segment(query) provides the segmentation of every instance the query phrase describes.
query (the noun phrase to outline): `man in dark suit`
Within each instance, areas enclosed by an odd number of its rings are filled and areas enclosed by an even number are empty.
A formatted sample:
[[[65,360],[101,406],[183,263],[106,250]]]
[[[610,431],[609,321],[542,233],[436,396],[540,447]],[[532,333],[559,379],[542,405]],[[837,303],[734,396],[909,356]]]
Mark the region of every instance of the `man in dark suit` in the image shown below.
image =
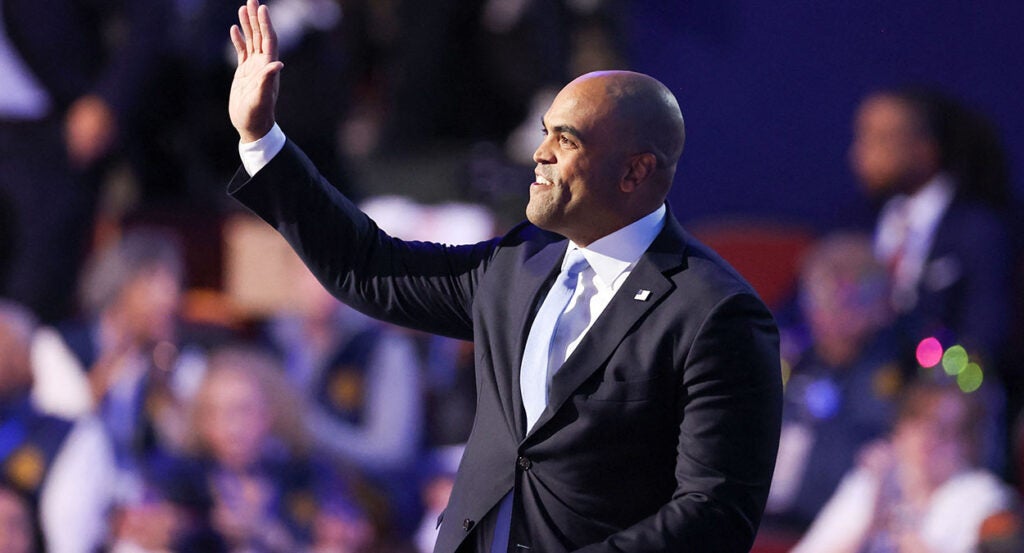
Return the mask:
[[[0,202],[10,205],[10,267],[0,268],[0,293],[26,304],[45,321],[53,322],[69,315],[79,263],[89,243],[102,165],[130,120],[162,40],[168,3],[155,0],[57,0],[48,3],[30,0],[2,0],[0,8],[0,124]]]
[[[898,324],[910,340],[909,351],[922,339],[935,336],[946,349],[958,343],[967,350],[970,359],[984,370],[984,389],[988,419],[982,451],[984,465],[997,470],[1005,464],[1007,421],[1012,421],[1024,400],[1020,392],[1024,374],[1008,357],[1013,249],[1007,223],[1008,207],[1012,205],[1005,158],[992,127],[981,116],[942,93],[928,89],[906,88],[876,92],[864,99],[855,117],[851,157],[852,167],[868,196],[882,204],[874,234],[876,257],[889,268],[892,285],[892,306],[899,317]],[[963,381],[973,373],[965,370],[957,376]]]
[[[241,29],[231,29],[239,60],[229,110],[240,136],[243,165],[228,191],[281,232],[320,279],[339,298],[370,315],[413,328],[475,341],[478,406],[474,425],[440,529],[435,552],[565,552],[748,551],[766,500],[778,442],[781,394],[777,332],[772,317],[750,287],[716,255],[689,236],[667,210],[665,200],[683,144],[683,122],[675,98],[659,81],[632,72],[586,74],[564,87],[543,119],[545,135],[535,155],[537,181],[531,185],[528,219],[501,238],[465,247],[403,241],[389,237],[327,182],[273,121],[279,64],[268,11],[252,0],[240,10]],[[551,298],[567,295],[560,308]]]
[[[881,91],[866,97],[856,113],[850,156],[853,169],[868,196],[882,205],[875,230],[876,257],[890,268],[893,286],[893,308],[920,329],[918,339],[937,335],[947,347],[959,342],[981,361],[994,362],[1006,342],[1010,314],[1011,250],[1005,211],[1011,204],[1005,157],[988,122],[944,94],[926,89],[905,88]]]

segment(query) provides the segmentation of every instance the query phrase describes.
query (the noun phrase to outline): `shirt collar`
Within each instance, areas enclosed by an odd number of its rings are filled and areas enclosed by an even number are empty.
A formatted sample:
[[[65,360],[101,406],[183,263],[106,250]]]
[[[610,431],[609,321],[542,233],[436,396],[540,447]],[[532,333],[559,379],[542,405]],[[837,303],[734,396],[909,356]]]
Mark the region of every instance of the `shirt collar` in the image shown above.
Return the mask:
[[[612,287],[619,276],[637,262],[663,228],[667,210],[663,203],[659,208],[640,219],[618,230],[595,241],[585,248],[579,246],[570,240],[568,249],[579,249],[595,272],[600,283],[607,287]]]
[[[922,188],[906,199],[906,209],[907,221],[912,229],[928,232],[935,226],[953,199],[955,188],[950,176],[944,173],[939,173],[934,177]]]

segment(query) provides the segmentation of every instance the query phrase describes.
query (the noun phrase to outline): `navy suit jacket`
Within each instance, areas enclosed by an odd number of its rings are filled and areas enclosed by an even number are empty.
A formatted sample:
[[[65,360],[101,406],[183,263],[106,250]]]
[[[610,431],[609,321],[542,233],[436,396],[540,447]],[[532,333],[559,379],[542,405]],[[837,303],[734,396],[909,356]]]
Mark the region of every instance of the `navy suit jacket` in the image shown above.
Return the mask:
[[[401,241],[388,236],[323,179],[291,142],[251,180],[240,169],[228,191],[283,234],[324,285],[342,300],[372,316],[399,324],[476,342],[477,414],[434,550],[439,553],[470,550],[480,522],[510,490],[515,489],[510,551],[558,552],[741,552],[750,548],[766,500],[777,448],[782,403],[777,331],[771,315],[746,282],[719,257],[687,235],[673,216],[568,360],[553,376],[547,408],[527,434],[518,380],[523,349],[535,308],[558,271],[567,240],[525,222],[493,241],[463,246]]]
[[[1013,256],[1005,221],[999,212],[982,204],[955,197],[936,228],[918,287],[917,303],[910,314],[912,322],[923,326],[921,334],[951,330],[958,341],[988,360],[998,357],[1006,343],[1011,312],[1010,293]]]

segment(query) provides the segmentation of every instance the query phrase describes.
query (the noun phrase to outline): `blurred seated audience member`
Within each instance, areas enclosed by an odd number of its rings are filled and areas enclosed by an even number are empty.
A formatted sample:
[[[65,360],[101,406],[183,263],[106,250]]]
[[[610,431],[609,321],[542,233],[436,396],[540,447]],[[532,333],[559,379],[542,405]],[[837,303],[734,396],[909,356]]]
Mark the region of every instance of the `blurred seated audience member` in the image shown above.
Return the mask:
[[[982,538],[983,523],[994,515],[1012,509],[1016,500],[1015,494],[997,476],[977,466],[980,426],[984,419],[980,395],[962,393],[955,385],[935,379],[922,379],[908,386],[902,401],[890,439],[866,446],[856,468],[847,475],[793,553],[890,552],[968,553],[976,550]]]
[[[14,491],[0,484],[0,553],[35,553],[39,550],[34,540],[36,533],[31,510],[24,498]]]
[[[112,440],[121,474],[118,493],[122,500],[135,501],[144,492],[137,478],[147,462],[181,447],[185,432],[182,401],[192,393],[204,367],[203,354],[197,347],[180,343],[177,316],[181,299],[182,260],[180,248],[174,236],[158,231],[137,228],[99,251],[89,260],[81,282],[82,319],[62,323],[57,330],[42,328],[34,341],[33,356],[36,380],[32,398],[44,411],[68,417],[97,413]]]
[[[1005,217],[1011,199],[1006,158],[994,130],[986,120],[949,97],[931,90],[909,88],[880,91],[865,98],[856,115],[850,157],[853,170],[868,196],[882,204],[874,234],[876,256],[891,272],[893,284],[892,303],[897,312],[921,325],[919,339],[934,335],[944,343],[960,343],[985,363],[995,363],[1007,339],[1010,299],[1011,251]]]
[[[857,234],[839,232],[823,239],[807,253],[801,269],[799,298],[807,337],[795,330],[785,333],[787,364],[791,367],[784,393],[783,426],[780,449],[762,529],[798,535],[804,531],[834,491],[843,476],[854,466],[857,453],[865,444],[884,435],[891,426],[905,373],[899,337],[893,326],[888,302],[889,286],[885,270],[873,257],[870,238]]]
[[[475,415],[476,389],[472,343],[426,333],[408,332],[414,339],[423,373],[423,385],[426,416],[425,429],[425,445],[430,448],[464,444],[468,438]],[[490,239],[496,232],[496,217],[490,210],[478,204],[454,202],[435,205],[425,205],[400,196],[378,196],[364,201],[360,207],[389,235],[405,239],[451,244],[470,244]]]
[[[288,376],[312,403],[308,422],[318,445],[340,462],[361,470],[384,494],[391,510],[377,523],[392,527],[393,534],[410,537],[419,523],[423,507],[419,491],[420,465],[425,446],[460,443],[467,439],[476,406],[471,344],[382,324],[355,311],[334,299],[305,267],[297,264],[294,282],[299,296],[292,311],[282,313],[269,322],[270,340],[283,355]],[[470,204],[423,205],[402,196],[372,197],[361,206],[384,231],[403,238],[456,244],[480,241],[492,236],[494,216],[483,207]]]
[[[55,322],[70,314],[79,265],[89,245],[100,180],[106,161],[130,133],[126,131],[127,120],[140,109],[145,84],[150,77],[159,47],[163,42],[168,2],[157,0],[55,0],[48,2],[14,1],[3,1],[0,16],[0,124],[0,196],[6,196],[14,215],[14,261],[6,282],[0,282],[0,294],[25,304],[46,322]]]
[[[318,447],[343,471],[355,470],[364,475],[384,494],[389,512],[379,515],[391,522],[375,521],[386,526],[410,527],[420,514],[414,475],[422,449],[423,419],[420,360],[410,333],[371,319],[343,304],[328,293],[304,265],[295,263],[293,283],[297,296],[291,310],[278,314],[268,321],[268,336],[272,346],[281,353],[288,381],[301,393],[306,405],[306,424]]]
[[[473,343],[425,333],[414,334],[424,373],[424,396],[426,415],[425,444],[428,449],[443,448],[465,444],[468,439],[475,415],[475,391],[476,387]]]
[[[11,549],[0,547],[0,551],[26,550],[88,553],[96,550],[106,537],[106,512],[112,500],[111,490],[114,478],[114,460],[110,445],[99,422],[91,418],[69,421],[44,414],[35,408],[30,399],[32,380],[30,346],[36,324],[34,316],[26,309],[12,302],[0,299],[0,491],[0,542]],[[29,543],[20,545],[27,530]],[[27,525],[21,520],[27,516]]]
[[[271,342],[282,354],[288,379],[312,405],[309,428],[319,445],[349,463],[367,470],[405,469],[416,463],[420,448],[422,416],[420,393],[419,363],[409,336],[396,328],[381,324],[346,306],[330,295],[304,266],[296,265],[297,274],[293,282],[300,298],[293,310],[276,316],[268,323]]]
[[[225,347],[212,353],[208,369],[191,406],[188,437],[191,457],[169,465],[168,469],[151,473],[158,500],[124,508],[127,516],[136,518],[134,526],[121,526],[117,541],[135,545],[148,544],[144,551],[176,550],[294,552],[310,546],[314,525],[325,499],[318,494],[325,489],[337,494],[338,486],[309,455],[309,443],[303,427],[297,396],[282,377],[276,358],[250,347]],[[171,528],[153,537],[153,529]]]
[[[382,543],[385,539],[378,534],[364,509],[346,497],[345,493],[329,495],[322,503],[313,523],[312,543],[305,553],[385,553]]]

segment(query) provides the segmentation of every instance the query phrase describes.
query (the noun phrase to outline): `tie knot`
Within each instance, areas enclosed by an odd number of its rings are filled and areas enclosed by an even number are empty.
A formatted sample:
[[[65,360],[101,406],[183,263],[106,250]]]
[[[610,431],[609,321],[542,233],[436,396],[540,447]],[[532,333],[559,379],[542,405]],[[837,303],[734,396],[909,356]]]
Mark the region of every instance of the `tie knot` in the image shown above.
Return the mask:
[[[563,263],[563,271],[569,278],[574,278],[589,265],[581,250],[574,248],[568,251],[564,262]]]

